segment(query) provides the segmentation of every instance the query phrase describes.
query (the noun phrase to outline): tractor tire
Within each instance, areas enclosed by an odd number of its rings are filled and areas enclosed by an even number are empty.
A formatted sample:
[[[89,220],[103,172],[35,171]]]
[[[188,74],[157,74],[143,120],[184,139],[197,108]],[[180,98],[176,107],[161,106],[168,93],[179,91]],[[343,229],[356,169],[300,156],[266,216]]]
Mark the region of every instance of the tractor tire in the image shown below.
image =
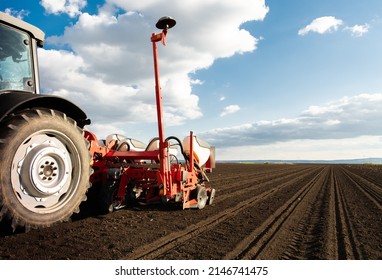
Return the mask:
[[[18,112],[8,117],[0,126],[0,221],[4,218],[11,218],[13,231],[20,227],[24,227],[26,232],[32,228],[48,227],[57,223],[70,220],[71,214],[79,212],[81,202],[86,200],[86,193],[90,186],[89,179],[92,172],[90,165],[91,157],[88,148],[88,143],[83,136],[83,131],[77,125],[75,121],[61,112],[42,108],[43,109],[31,109]]]

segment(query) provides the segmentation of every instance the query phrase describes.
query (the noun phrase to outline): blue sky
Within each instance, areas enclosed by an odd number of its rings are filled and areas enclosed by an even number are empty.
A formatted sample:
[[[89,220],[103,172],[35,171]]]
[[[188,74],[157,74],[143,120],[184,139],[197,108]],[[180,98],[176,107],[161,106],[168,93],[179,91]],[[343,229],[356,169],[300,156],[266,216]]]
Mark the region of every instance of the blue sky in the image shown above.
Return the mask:
[[[120,133],[147,142],[157,135],[152,58],[150,36],[155,31],[155,23],[161,16],[172,15],[178,23],[169,33],[166,47],[159,46],[166,134],[182,138],[192,131],[216,147],[217,159],[344,159],[374,157],[382,157],[382,54],[382,1],[326,0],[317,1],[243,0],[239,1],[217,0],[123,0],[106,0],[100,1],[72,0],[28,1],[8,0],[0,2],[0,10],[18,16],[42,29],[46,34],[46,45],[39,53],[42,80],[41,84],[44,94],[60,95],[73,101],[86,111],[93,123],[89,128],[102,138],[111,133]]]

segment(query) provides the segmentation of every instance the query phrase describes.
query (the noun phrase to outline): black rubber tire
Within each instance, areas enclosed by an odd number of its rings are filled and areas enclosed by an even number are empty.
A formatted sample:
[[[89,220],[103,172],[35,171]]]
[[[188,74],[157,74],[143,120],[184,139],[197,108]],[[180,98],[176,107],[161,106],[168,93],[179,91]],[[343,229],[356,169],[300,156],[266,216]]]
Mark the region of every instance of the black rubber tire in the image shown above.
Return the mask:
[[[119,180],[117,180],[117,181],[107,186],[101,186],[100,189],[99,193],[100,195],[99,200],[100,204],[96,207],[101,211],[102,214],[106,214],[111,213],[119,209],[126,207],[125,203],[127,202],[123,201],[118,201],[118,197],[117,197],[119,186]]]
[[[140,192],[135,189],[136,187],[134,183],[129,183],[127,187],[125,199],[126,200],[125,202],[127,206],[134,206],[132,207],[139,205],[139,201],[142,201],[142,192]]]
[[[0,161],[1,165],[0,174],[0,220],[5,217],[12,220],[12,226],[14,230],[19,227],[25,227],[26,232],[31,228],[48,227],[57,223],[69,220],[73,213],[79,213],[81,202],[86,200],[86,192],[90,186],[89,179],[92,172],[90,164],[91,157],[88,148],[88,144],[83,135],[83,131],[77,125],[75,121],[59,111],[35,108],[18,112],[8,117],[0,126]]]

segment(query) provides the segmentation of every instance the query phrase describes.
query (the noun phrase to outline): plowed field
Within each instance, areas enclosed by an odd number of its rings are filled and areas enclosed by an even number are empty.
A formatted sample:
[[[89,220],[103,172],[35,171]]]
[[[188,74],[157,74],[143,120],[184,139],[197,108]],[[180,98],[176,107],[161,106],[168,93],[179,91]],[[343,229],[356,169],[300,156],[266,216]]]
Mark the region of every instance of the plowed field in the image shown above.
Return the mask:
[[[181,210],[173,206],[145,206],[124,209],[104,216],[99,216],[89,211],[83,210],[81,216],[73,217],[73,221],[49,228],[34,230],[27,233],[11,233],[4,229],[4,223],[0,234],[0,259],[115,259],[200,259],[265,259],[269,260],[288,259],[322,259],[326,260],[347,259],[365,259],[369,260],[382,259],[382,166],[372,165],[261,164],[219,163],[210,177],[210,185],[217,189],[214,204],[201,210]]]

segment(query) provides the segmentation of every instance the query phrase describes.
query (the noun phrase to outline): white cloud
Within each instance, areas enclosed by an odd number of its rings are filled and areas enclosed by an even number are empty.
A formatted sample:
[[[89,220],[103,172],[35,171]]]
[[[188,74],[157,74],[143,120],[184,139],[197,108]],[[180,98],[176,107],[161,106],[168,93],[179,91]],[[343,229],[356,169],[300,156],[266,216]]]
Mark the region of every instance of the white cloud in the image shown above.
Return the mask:
[[[343,21],[332,16],[323,16],[325,17],[320,17],[313,20],[310,24],[303,28],[298,31],[298,34],[303,36],[309,33],[310,32],[315,32],[321,34],[327,33],[330,32],[337,31],[339,27],[343,24]]]
[[[6,13],[15,17],[19,19],[23,19],[24,17],[29,15],[30,13],[29,11],[22,9],[18,11],[19,10],[15,10],[12,8],[7,8],[3,11]]]
[[[198,79],[194,79],[196,80],[190,80],[190,83],[193,85],[203,85],[204,83],[205,82]]]
[[[116,118],[112,116],[120,116],[124,118],[127,123],[131,120],[137,120],[137,115],[144,121],[148,121],[148,119],[155,117],[155,108],[153,104],[143,104],[141,100],[135,98],[137,91],[134,87],[118,84],[106,83],[97,77],[84,74],[88,66],[83,59],[71,52],[54,50],[49,50],[39,49],[40,65],[40,71],[43,73],[49,73],[49,79],[44,79],[44,92],[48,92],[52,94],[64,97],[72,101],[82,108],[91,116],[93,120],[111,124]],[[63,86],[58,87],[59,83]],[[129,103],[129,106],[124,105]]]
[[[240,110],[240,107],[237,105],[228,105],[230,106],[226,106],[223,110],[223,112],[219,115],[222,117],[226,115],[234,113]]]
[[[362,94],[350,97],[346,97],[320,106],[311,106],[295,118],[287,119],[267,120],[244,124],[232,127],[217,128],[199,135],[208,141],[221,148],[237,146],[260,145],[268,145],[280,142],[285,142],[304,139],[316,140],[341,139],[358,137],[367,135],[372,136],[377,136],[382,134],[382,123],[375,120],[382,119],[382,93],[377,93],[373,94]]]
[[[45,9],[47,13],[58,14],[65,13],[72,17],[79,16],[77,15],[81,14],[81,9],[82,9],[87,5],[87,1],[85,0],[41,0],[40,3]]]
[[[78,20],[71,26],[67,26],[62,36],[51,37],[47,38],[47,46],[54,46],[57,50],[40,51],[41,79],[44,92],[60,93],[80,106],[99,127],[108,124],[115,127],[117,120],[124,119],[121,129],[127,130],[130,123],[155,123],[156,117],[155,92],[153,74],[153,63],[150,37],[153,32],[159,32],[155,27],[156,20],[164,15],[172,15],[177,21],[177,25],[167,34],[167,46],[158,45],[164,113],[166,125],[179,125],[203,115],[199,106],[199,99],[191,87],[202,82],[193,80],[189,75],[200,69],[207,68],[217,59],[256,50],[257,39],[240,27],[243,22],[263,19],[269,10],[264,0],[247,1],[195,0],[191,1],[165,0],[146,1],[138,0],[124,1],[108,0],[99,9],[97,15],[79,12],[87,1],[61,1],[55,6],[46,0],[42,2],[47,10],[53,13],[71,12],[70,15],[79,15]],[[58,50],[64,48],[71,51]]]
[[[346,27],[345,30],[347,30],[351,32],[352,36],[356,37],[360,37],[364,35],[369,32],[369,28],[371,27],[367,24],[363,24],[365,25],[355,25],[351,27]]]
[[[382,136],[360,136],[356,137],[339,139],[321,139],[317,140],[301,139],[287,141],[260,145],[236,146],[219,148],[219,155],[218,160],[230,160],[234,159],[247,160],[313,160],[350,159],[382,157]]]

